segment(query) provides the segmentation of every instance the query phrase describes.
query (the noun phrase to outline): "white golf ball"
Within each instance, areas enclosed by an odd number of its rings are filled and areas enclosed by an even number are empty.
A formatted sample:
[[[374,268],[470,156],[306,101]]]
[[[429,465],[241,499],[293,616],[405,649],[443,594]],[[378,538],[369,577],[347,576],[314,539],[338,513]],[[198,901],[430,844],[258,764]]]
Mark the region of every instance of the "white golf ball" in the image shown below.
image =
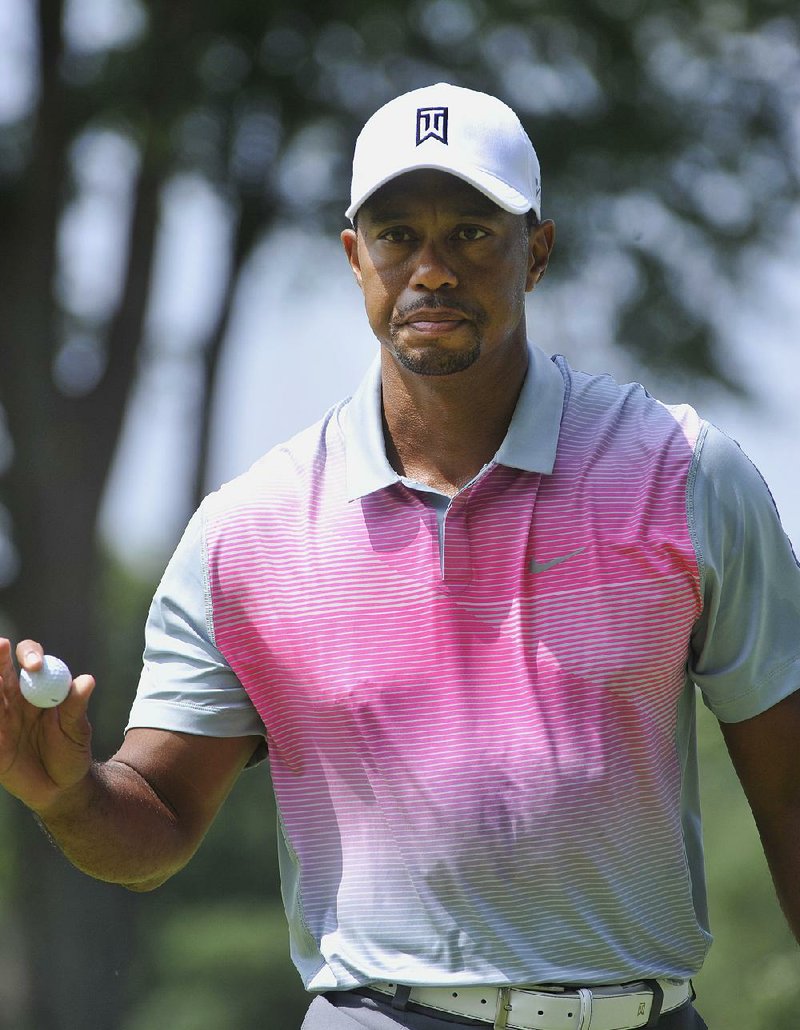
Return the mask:
[[[22,669],[19,675],[19,683],[22,694],[30,703],[40,708],[49,708],[59,705],[68,695],[72,680],[71,674],[65,663],[58,658],[48,655],[44,655],[42,669],[32,672]]]

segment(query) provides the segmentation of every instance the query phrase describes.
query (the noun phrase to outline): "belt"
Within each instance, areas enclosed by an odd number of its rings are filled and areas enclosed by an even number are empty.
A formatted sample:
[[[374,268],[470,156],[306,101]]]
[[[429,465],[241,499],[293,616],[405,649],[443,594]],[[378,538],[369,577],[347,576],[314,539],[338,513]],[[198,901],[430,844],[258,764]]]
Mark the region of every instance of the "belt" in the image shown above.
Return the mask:
[[[635,982],[630,984],[584,988],[568,988],[556,986],[514,987],[410,987],[384,982],[373,982],[361,989],[392,997],[395,1008],[405,1008],[408,1003],[441,1012],[484,1022],[498,1030],[627,1030],[655,1026],[660,1016],[677,1008],[694,998],[691,982],[662,979]]]

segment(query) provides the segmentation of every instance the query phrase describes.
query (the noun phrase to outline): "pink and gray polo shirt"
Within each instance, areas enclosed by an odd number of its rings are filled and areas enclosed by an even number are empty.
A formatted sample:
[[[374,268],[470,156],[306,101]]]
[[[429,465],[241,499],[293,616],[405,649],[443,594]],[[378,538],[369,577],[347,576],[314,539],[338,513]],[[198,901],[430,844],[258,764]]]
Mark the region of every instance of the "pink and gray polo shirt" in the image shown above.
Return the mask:
[[[800,686],[800,572],[762,478],[734,444],[687,407],[665,407],[638,386],[580,373],[532,348],[529,369],[507,436],[494,459],[452,499],[398,477],[384,455],[378,364],[351,398],[204,501],[175,552],[150,609],[143,674],[129,724],[211,735],[265,734],[278,809],[281,877],[294,960],[308,990],[348,988],[381,979],[416,984],[612,983],[649,977],[687,977],[698,972],[710,942],[705,898],[695,747],[695,685],[719,719],[738,722],[765,710]]]

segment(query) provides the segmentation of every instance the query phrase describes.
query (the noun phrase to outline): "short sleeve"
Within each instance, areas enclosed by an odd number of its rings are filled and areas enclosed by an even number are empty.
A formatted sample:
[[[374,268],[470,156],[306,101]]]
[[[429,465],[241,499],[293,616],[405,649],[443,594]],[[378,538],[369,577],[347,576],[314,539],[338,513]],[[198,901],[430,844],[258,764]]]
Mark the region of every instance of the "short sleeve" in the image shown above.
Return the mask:
[[[701,437],[689,489],[689,515],[702,576],[704,610],[693,631],[688,672],[701,691],[706,704],[722,722],[738,722],[764,712],[800,687],[800,570],[791,545],[781,525],[775,503],[761,475],[735,442],[710,425]]]
[[[211,736],[227,737],[265,734],[264,725],[249,697],[215,644],[208,612],[201,509],[191,520],[168,565],[153,599],[146,624],[143,668],[127,727],[150,727]]]

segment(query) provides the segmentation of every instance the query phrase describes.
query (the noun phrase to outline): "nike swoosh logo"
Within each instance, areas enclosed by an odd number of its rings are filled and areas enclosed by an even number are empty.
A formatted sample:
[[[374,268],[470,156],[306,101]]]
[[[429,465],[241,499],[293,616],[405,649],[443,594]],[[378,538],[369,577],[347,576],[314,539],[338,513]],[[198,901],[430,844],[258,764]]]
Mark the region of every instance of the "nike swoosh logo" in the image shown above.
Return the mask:
[[[542,562],[531,560],[530,565],[530,571],[535,574],[544,572],[584,552],[587,548],[584,546],[568,554]]]

